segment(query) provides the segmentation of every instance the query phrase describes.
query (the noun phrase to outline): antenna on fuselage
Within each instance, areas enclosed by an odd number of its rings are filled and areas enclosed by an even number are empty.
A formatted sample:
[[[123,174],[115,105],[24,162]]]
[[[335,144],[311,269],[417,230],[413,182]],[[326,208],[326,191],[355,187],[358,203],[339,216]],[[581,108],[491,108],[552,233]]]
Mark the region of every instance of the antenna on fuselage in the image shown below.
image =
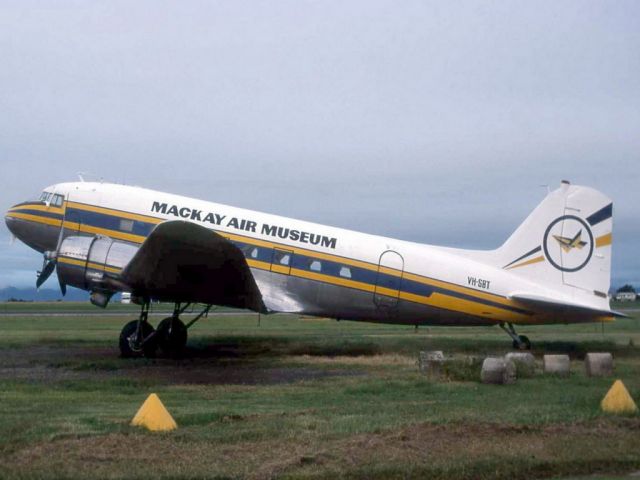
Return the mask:
[[[85,177],[93,178],[97,178],[100,183],[104,183],[104,178],[93,173],[89,172],[77,172],[77,175],[80,181],[84,183],[86,181]]]

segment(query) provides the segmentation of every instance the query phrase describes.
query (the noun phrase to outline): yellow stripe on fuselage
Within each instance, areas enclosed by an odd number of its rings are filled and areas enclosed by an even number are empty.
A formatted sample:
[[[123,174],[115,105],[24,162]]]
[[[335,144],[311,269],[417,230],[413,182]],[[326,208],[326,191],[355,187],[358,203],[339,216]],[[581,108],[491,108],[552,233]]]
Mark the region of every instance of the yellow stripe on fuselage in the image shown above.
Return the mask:
[[[59,214],[62,215],[64,214],[64,203],[62,207],[48,206],[38,203],[32,204],[25,204],[13,207],[7,211],[10,212],[18,212],[27,210],[31,210],[40,211]]]
[[[68,257],[59,257],[57,261],[61,263],[88,268],[101,271],[105,271],[111,273],[120,273],[122,269],[100,264],[92,262],[88,262],[81,260]]]
[[[10,212],[5,215],[9,218],[13,218],[25,220],[37,223],[59,227],[63,222],[59,219],[55,219],[43,216],[31,214],[20,213],[16,211],[12,211],[14,212]]]
[[[514,306],[514,303],[510,299],[494,294],[482,292],[477,290],[438,280],[421,276],[420,275],[404,272],[402,278],[415,281],[426,285],[438,287],[472,296],[509,306]]]
[[[373,293],[401,299],[434,307],[498,321],[512,321],[520,323],[528,316],[515,312],[506,311],[498,307],[475,302],[473,300],[461,299],[449,296],[443,293],[435,292],[429,296],[423,296],[401,291],[376,286],[344,278],[338,278],[320,273],[292,268],[290,272],[292,276],[314,280]],[[267,266],[270,264],[263,262],[257,262]]]

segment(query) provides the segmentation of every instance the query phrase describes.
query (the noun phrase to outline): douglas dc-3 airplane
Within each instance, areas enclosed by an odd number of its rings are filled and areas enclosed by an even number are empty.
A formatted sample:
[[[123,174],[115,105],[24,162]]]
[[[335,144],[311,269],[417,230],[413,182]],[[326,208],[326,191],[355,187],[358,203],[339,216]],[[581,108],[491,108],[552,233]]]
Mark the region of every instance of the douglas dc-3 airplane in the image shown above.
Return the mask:
[[[10,231],[23,242],[44,255],[44,264],[36,279],[38,288],[56,269],[63,295],[67,284],[90,292],[91,303],[104,308],[116,291],[127,291],[142,308],[139,318],[126,324],[119,337],[122,356],[153,355],[158,347],[166,353],[179,352],[186,344],[188,327],[215,305],[238,307],[264,313],[285,312],[360,321],[418,325],[500,325],[513,340],[514,348],[530,348],[529,339],[516,333],[514,325],[612,321],[618,314],[610,309],[607,293],[610,285],[612,229],[612,200],[594,189],[563,182],[558,190],[552,191],[500,248],[490,251],[463,250],[426,245],[359,233],[131,186],[90,182],[60,183],[45,189],[39,200],[19,204],[9,209],[4,218]],[[147,321],[150,301],[172,302],[175,314],[161,321],[155,330]],[[189,305],[202,304],[202,312],[186,326],[179,318]]]

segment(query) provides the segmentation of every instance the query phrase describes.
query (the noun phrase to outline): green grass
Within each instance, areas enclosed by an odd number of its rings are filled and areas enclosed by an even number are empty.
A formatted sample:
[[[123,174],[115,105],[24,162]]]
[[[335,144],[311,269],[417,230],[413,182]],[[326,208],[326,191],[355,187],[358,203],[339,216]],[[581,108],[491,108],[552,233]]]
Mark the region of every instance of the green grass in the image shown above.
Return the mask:
[[[50,313],[85,313],[96,314],[96,312],[119,313],[130,313],[136,316],[140,309],[140,306],[132,303],[124,304],[116,301],[109,303],[104,310],[94,306],[89,302],[39,302],[0,302],[0,314],[17,314],[35,312],[39,313],[43,312]],[[171,313],[173,309],[173,304],[161,303],[156,303],[151,305],[151,312],[166,312]],[[241,312],[240,310],[228,307],[217,307],[215,311],[222,311]]]
[[[614,475],[640,470],[640,417],[603,415],[598,406],[614,378],[586,378],[581,358],[589,351],[612,351],[615,357],[617,378],[621,378],[637,402],[640,398],[640,320],[635,318],[604,325],[525,327],[518,330],[531,338],[538,360],[544,352],[566,352],[572,356],[572,372],[568,380],[536,374],[507,387],[479,384],[479,363],[467,367],[464,357],[505,354],[511,342],[499,328],[419,328],[302,318],[287,316],[225,315],[204,319],[190,331],[189,352],[185,359],[120,359],[117,355],[117,337],[130,312],[118,316],[69,316],[45,317],[25,311],[22,317],[0,317],[0,465],[3,478],[75,478],[98,477],[125,478],[336,478],[548,478],[599,473]],[[150,392],[157,393],[177,421],[179,430],[156,435],[127,425]],[[416,363],[419,350],[443,350],[454,362],[442,381],[431,381],[418,373]]]

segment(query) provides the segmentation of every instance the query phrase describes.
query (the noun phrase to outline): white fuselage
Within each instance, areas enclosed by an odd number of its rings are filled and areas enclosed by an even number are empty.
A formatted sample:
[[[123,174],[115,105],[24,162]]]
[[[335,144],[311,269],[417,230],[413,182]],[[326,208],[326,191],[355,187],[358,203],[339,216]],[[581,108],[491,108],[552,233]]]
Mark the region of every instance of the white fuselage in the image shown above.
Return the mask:
[[[526,323],[544,323],[560,321],[557,317],[545,311],[536,311],[511,299],[510,294],[516,290],[570,302],[567,296],[493,264],[493,253],[437,247],[352,231],[131,186],[97,183],[80,182],[55,185],[46,190],[64,196],[64,203],[58,210],[65,234],[101,235],[140,246],[156,225],[168,220],[182,220],[196,223],[218,233],[237,245],[244,253],[268,307],[272,310],[304,313],[350,319],[416,324],[493,324],[501,322]]]

